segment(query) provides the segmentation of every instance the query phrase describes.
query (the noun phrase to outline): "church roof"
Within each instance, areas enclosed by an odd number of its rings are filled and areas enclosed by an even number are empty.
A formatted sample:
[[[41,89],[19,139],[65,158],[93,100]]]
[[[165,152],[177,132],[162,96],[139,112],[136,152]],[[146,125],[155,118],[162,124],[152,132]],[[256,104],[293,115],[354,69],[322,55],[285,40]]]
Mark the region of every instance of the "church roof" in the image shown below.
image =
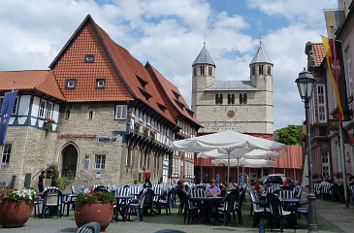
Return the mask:
[[[236,90],[249,91],[253,91],[257,90],[251,83],[251,81],[240,81],[228,80],[224,80],[222,81],[215,81],[215,83],[211,86],[206,89],[206,91],[223,91]]]
[[[267,55],[264,48],[263,49],[262,41],[260,41],[260,45],[257,51],[250,64],[259,63],[268,63],[273,64],[271,60]]]
[[[192,65],[193,66],[197,64],[209,64],[215,66],[215,64],[211,56],[206,48],[205,43],[201,51],[197,57],[194,61]]]

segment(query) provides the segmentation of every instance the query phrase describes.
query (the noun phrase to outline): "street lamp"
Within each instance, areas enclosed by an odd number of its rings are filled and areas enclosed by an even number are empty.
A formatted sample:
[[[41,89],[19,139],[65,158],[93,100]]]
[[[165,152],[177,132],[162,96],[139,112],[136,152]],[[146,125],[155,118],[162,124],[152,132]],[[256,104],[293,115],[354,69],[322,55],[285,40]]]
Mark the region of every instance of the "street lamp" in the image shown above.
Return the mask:
[[[317,227],[316,215],[315,210],[315,201],[316,197],[313,191],[312,167],[311,143],[310,134],[309,109],[309,102],[312,97],[313,89],[316,80],[311,73],[305,69],[301,72],[300,72],[298,77],[295,81],[298,87],[301,99],[305,104],[306,129],[307,137],[307,157],[308,165],[309,187],[309,192],[307,196],[309,205],[308,210],[308,232],[312,233],[314,232],[318,232]]]

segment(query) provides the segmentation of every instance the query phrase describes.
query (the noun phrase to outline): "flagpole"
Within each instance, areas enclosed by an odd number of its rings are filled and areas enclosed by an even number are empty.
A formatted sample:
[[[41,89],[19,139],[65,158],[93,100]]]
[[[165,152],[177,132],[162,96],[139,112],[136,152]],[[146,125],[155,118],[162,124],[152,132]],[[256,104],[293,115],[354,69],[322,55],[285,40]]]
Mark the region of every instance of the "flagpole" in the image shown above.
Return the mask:
[[[342,159],[342,163],[341,165],[343,168],[342,172],[343,180],[345,204],[346,207],[349,208],[348,197],[347,189],[346,170],[346,163],[344,153],[344,147],[342,127],[343,127],[342,123],[344,116],[344,110],[342,114],[342,119],[338,119],[339,121],[339,130],[340,150],[340,155]],[[331,26],[332,32],[332,38],[334,61],[334,74],[335,80],[337,83],[337,87],[339,92],[340,87],[339,86],[337,74],[337,54],[334,36],[334,28],[335,27]],[[339,112],[339,105],[341,105],[342,97],[340,94],[340,99],[337,100],[338,107],[338,114]]]

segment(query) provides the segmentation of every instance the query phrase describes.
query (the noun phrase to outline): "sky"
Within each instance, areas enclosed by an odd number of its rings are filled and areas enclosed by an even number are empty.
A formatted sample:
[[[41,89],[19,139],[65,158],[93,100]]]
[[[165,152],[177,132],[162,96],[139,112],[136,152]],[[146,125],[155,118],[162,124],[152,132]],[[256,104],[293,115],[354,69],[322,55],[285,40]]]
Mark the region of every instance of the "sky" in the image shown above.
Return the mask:
[[[110,35],[113,40],[125,48],[144,65],[148,61],[179,88],[187,102],[191,104],[192,63],[202,48],[204,41],[216,65],[216,80],[249,80],[249,64],[256,52],[261,38],[268,55],[274,63],[273,76],[273,112],[274,130],[293,124],[301,124],[304,120],[304,108],[294,81],[307,63],[304,51],[306,42],[320,42],[321,36],[326,34],[323,10],[337,8],[337,0],[186,0],[22,0],[12,1],[0,0],[0,70],[27,70],[46,69],[88,13]]]

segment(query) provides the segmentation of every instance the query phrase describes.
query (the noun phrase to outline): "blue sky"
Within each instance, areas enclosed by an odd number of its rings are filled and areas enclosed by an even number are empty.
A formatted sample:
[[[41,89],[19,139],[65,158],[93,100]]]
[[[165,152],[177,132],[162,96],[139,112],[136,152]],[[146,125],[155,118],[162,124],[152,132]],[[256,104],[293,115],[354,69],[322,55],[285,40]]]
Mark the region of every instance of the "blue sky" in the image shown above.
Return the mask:
[[[87,14],[91,14],[94,19],[110,36],[144,64],[148,61],[157,68],[180,89],[189,104],[191,95],[191,64],[201,49],[204,41],[216,64],[216,80],[249,80],[249,64],[258,47],[260,34],[267,53],[274,63],[273,86],[273,112],[274,130],[292,124],[301,124],[304,119],[304,110],[294,81],[306,63],[304,48],[307,41],[320,42],[320,34],[325,34],[323,9],[336,8],[336,0],[193,0],[99,0],[60,0],[56,1],[46,0],[28,0],[16,1],[0,0],[0,27],[4,36],[0,36],[0,70],[46,69],[51,62]]]

